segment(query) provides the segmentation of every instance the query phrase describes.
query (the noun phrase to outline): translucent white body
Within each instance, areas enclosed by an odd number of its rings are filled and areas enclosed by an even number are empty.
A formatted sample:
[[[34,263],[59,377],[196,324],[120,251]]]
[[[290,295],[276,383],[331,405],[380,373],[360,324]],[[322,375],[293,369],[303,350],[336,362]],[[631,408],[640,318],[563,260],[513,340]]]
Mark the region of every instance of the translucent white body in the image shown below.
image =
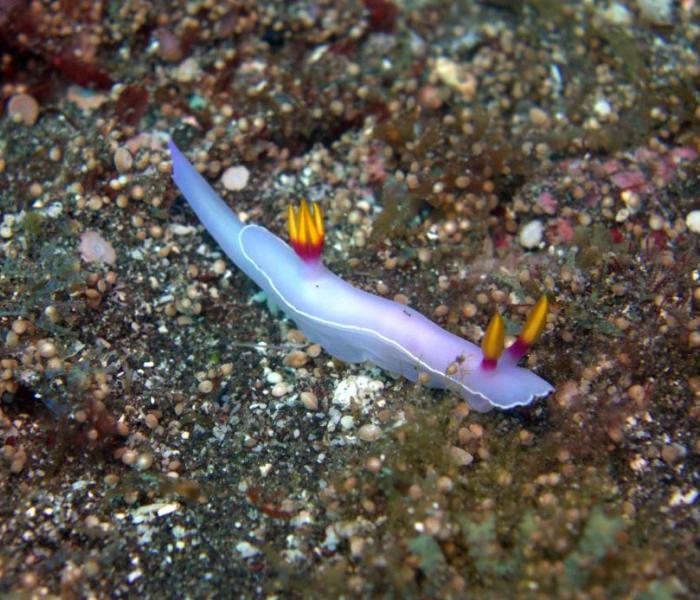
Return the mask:
[[[420,377],[426,386],[449,389],[459,394],[476,410],[487,411],[493,407],[508,408],[528,404],[535,398],[545,396],[553,390],[551,385],[530,371],[504,361],[491,369],[482,368],[482,353],[479,347],[443,329],[416,311],[399,303],[359,290],[335,275],[320,263],[305,263],[286,243],[263,227],[243,224],[171,142],[175,182],[206,228],[234,263],[256,282],[277,305],[292,319],[309,340],[318,343],[331,355],[347,362],[368,361],[415,381]]]

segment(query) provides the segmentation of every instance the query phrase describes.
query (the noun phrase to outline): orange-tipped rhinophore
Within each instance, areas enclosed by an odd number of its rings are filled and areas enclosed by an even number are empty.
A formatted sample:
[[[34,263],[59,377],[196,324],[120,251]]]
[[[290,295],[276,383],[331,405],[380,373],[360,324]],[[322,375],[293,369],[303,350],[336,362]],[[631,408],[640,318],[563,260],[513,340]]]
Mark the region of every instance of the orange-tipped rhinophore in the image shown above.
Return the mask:
[[[320,258],[323,248],[325,232],[321,208],[316,202],[312,203],[311,210],[306,200],[302,199],[298,210],[291,205],[288,209],[288,227],[291,244],[298,256],[308,262],[316,261]]]
[[[508,349],[508,354],[516,361],[520,359],[534,343],[542,332],[545,326],[549,307],[547,296],[543,295],[538,301],[530,313],[521,333],[514,343]]]

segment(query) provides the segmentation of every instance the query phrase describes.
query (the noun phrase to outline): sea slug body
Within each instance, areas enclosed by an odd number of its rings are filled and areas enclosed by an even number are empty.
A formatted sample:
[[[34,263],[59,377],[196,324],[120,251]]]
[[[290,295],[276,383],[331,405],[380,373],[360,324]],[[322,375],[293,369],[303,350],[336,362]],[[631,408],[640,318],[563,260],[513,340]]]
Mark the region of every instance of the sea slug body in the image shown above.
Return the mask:
[[[205,227],[233,262],[262,288],[271,300],[285,312],[311,341],[319,344],[332,356],[347,362],[368,361],[430,387],[450,389],[465,398],[474,409],[485,412],[494,407],[506,409],[531,403],[533,399],[545,396],[553,390],[550,384],[529,370],[516,365],[544,328],[548,307],[546,297],[542,297],[533,310],[519,338],[503,352],[504,329],[502,319],[497,314],[489,325],[481,347],[450,333],[411,308],[357,289],[327,269],[320,259],[324,235],[321,209],[315,204],[310,208],[303,200],[299,209],[289,208],[289,228],[292,247],[263,227],[243,224],[172,142],[170,142],[174,181]]]

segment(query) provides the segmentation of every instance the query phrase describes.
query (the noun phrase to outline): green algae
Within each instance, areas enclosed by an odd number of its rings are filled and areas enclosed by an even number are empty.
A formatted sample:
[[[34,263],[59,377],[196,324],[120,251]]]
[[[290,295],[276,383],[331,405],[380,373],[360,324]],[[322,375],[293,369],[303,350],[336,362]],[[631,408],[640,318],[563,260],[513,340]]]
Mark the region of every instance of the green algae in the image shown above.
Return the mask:
[[[440,546],[433,536],[422,534],[409,541],[408,546],[409,550],[417,555],[420,559],[419,566],[428,576],[437,571],[437,568],[445,566],[445,559]]]
[[[47,235],[47,230],[45,229],[46,217],[37,211],[28,211],[24,216],[22,224],[24,230],[26,243],[28,247],[29,252],[32,252],[32,248],[37,244],[41,242],[43,238]]]
[[[62,303],[69,302],[70,293],[85,281],[85,273],[81,270],[79,261],[62,247],[49,242],[37,247],[33,244],[35,258],[29,261],[25,255],[15,258],[5,257],[1,264],[0,290],[5,290],[0,296],[0,310],[27,318],[32,317],[36,319],[37,324],[47,331],[54,332],[60,331],[69,336],[71,328],[59,326],[44,315],[44,309],[51,304],[57,302]]]
[[[566,576],[571,586],[580,589],[585,585],[590,577],[590,572],[600,564],[608,553],[616,547],[616,538],[618,533],[623,527],[623,520],[618,517],[608,517],[601,509],[596,507],[592,510],[576,548],[564,561]]]
[[[382,197],[383,211],[375,221],[372,233],[373,239],[381,239],[385,237],[396,238],[403,230],[409,226],[419,213],[420,208],[424,203],[422,196],[416,193],[408,193],[405,184],[389,179],[382,188]]]
[[[591,34],[599,36],[607,43],[612,54],[628,80],[632,82],[642,90],[646,90],[650,79],[650,74],[645,57],[633,36],[624,28],[619,26],[608,25],[600,28],[593,28]]]
[[[564,18],[563,3],[558,0],[523,0],[523,3],[531,4],[536,10],[541,18],[552,20],[558,22],[562,21]]]
[[[473,562],[477,572],[482,579],[490,580],[507,576],[511,576],[521,568],[524,558],[525,543],[530,537],[536,526],[529,510],[523,517],[518,529],[517,545],[509,551],[505,550],[498,540],[496,528],[496,519],[494,515],[489,515],[481,522],[474,521],[464,514],[458,518],[468,553]]]
[[[661,580],[651,582],[648,589],[640,592],[635,595],[635,600],[673,600],[678,597],[679,587],[682,587],[670,581]]]

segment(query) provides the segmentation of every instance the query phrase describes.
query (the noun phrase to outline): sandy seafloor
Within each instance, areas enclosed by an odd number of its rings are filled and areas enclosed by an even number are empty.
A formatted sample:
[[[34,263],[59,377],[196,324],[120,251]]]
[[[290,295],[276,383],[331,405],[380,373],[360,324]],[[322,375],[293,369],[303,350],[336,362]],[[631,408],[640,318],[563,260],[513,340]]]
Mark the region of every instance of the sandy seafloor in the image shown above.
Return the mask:
[[[241,0],[93,2],[1,0],[0,5],[0,447],[0,596],[8,598],[386,597],[391,598],[688,598],[700,595],[699,475],[700,451],[700,210],[699,7],[695,0],[483,1],[252,2]],[[326,265],[360,288],[409,304],[452,332],[478,343],[493,312],[503,314],[510,342],[541,293],[552,302],[546,330],[526,359],[527,366],[554,385],[555,392],[525,408],[479,414],[454,395],[414,385],[368,364],[345,365],[306,340],[221,253],[171,183],[167,141],[170,135],[242,218],[260,223],[286,239],[286,206],[302,197],[318,201],[326,216]]]

